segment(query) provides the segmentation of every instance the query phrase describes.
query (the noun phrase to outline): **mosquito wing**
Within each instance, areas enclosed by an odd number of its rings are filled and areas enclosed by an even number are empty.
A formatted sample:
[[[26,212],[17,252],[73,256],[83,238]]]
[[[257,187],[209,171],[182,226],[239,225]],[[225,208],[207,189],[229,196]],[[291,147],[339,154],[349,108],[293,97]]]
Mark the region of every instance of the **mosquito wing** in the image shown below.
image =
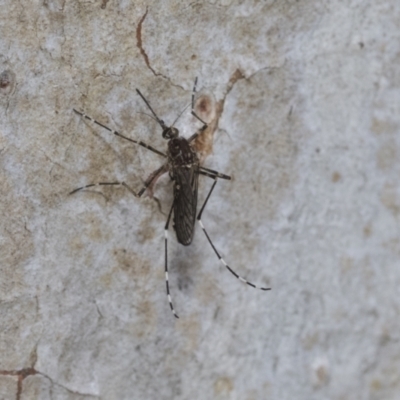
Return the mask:
[[[197,207],[198,185],[198,165],[195,164],[190,167],[179,167],[174,170],[174,225],[178,242],[186,246],[190,244],[193,238]]]

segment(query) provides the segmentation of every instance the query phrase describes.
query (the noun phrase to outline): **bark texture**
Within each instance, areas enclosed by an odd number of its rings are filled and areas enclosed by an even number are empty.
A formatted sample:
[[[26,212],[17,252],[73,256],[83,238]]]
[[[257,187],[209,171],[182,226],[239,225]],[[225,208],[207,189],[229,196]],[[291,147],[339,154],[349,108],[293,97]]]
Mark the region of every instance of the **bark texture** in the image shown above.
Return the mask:
[[[0,13],[0,399],[75,400],[79,399],[178,400],[194,399],[281,400],[397,400],[400,392],[400,323],[399,308],[400,262],[400,4],[399,0],[297,1],[216,0],[202,1],[2,1]],[[71,190],[90,183],[124,181],[136,191],[164,159],[80,118],[71,109],[76,108],[124,134],[166,151],[160,128],[134,89],[139,88],[165,123],[170,125],[190,102],[194,77],[198,76],[197,112],[211,123],[196,145],[204,166],[232,175],[232,182],[219,180],[202,219],[221,255],[236,272],[273,290],[261,293],[238,282],[218,261],[199,226],[191,247],[178,245],[171,227],[169,255],[171,294],[180,319],[173,318],[165,295],[163,227],[172,201],[172,187],[167,175],[162,176],[146,198],[138,200],[124,188],[101,187],[68,196]],[[188,138],[200,125],[187,109],[175,125]],[[200,177],[199,204],[203,202],[213,181]]]

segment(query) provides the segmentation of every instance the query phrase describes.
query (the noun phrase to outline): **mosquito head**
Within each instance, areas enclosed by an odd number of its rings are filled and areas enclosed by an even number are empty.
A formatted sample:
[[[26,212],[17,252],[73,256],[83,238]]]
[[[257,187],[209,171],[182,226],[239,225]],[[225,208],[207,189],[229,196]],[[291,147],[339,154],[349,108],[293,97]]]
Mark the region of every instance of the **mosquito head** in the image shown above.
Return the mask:
[[[172,126],[173,127],[167,127],[163,130],[162,137],[167,140],[175,138],[179,136],[179,130],[176,128]]]

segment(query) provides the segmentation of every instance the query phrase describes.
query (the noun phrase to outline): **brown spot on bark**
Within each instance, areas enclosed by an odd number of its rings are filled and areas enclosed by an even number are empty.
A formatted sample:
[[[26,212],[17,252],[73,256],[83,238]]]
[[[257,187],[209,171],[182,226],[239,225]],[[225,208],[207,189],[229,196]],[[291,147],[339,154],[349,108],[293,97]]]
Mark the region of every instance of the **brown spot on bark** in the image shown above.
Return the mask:
[[[198,103],[198,107],[202,113],[209,113],[210,111],[210,103],[211,103],[208,98],[204,96]]]
[[[340,173],[339,173],[335,171],[332,175],[332,181],[333,183],[337,183],[340,179],[341,181],[341,177]]]
[[[396,185],[388,184],[386,184],[383,189],[381,195],[381,201],[382,203],[393,215],[397,217],[400,213],[400,199],[397,193],[397,189]]]
[[[372,232],[371,226],[369,224],[365,226],[363,230],[364,236],[366,237],[370,237]]]
[[[382,120],[375,118],[372,121],[371,129],[374,133],[379,135],[388,133],[391,134],[396,134],[398,130],[397,124],[393,123],[392,121]]]
[[[0,93],[7,96],[8,95],[12,92],[15,86],[15,75],[12,71],[8,70],[4,70],[0,75]]]

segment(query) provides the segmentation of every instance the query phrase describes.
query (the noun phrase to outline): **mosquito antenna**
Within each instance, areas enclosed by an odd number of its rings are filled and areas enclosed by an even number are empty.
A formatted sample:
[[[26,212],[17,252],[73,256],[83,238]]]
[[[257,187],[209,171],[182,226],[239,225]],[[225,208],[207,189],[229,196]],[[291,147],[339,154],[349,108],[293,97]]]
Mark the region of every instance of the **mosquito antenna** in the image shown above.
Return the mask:
[[[147,116],[151,118],[157,122],[159,121],[150,114],[148,114],[144,112],[137,111],[136,113],[139,113]]]
[[[150,110],[154,116],[158,123],[159,123],[163,130],[167,129],[166,128],[164,121],[159,119],[158,117],[152,108],[149,103],[138,89],[136,89],[137,92],[142,99]]]
[[[187,109],[191,104],[189,103],[188,105],[184,107],[184,108],[177,117],[171,126],[171,128],[172,128],[180,117],[181,117],[185,110],[187,110]]]

